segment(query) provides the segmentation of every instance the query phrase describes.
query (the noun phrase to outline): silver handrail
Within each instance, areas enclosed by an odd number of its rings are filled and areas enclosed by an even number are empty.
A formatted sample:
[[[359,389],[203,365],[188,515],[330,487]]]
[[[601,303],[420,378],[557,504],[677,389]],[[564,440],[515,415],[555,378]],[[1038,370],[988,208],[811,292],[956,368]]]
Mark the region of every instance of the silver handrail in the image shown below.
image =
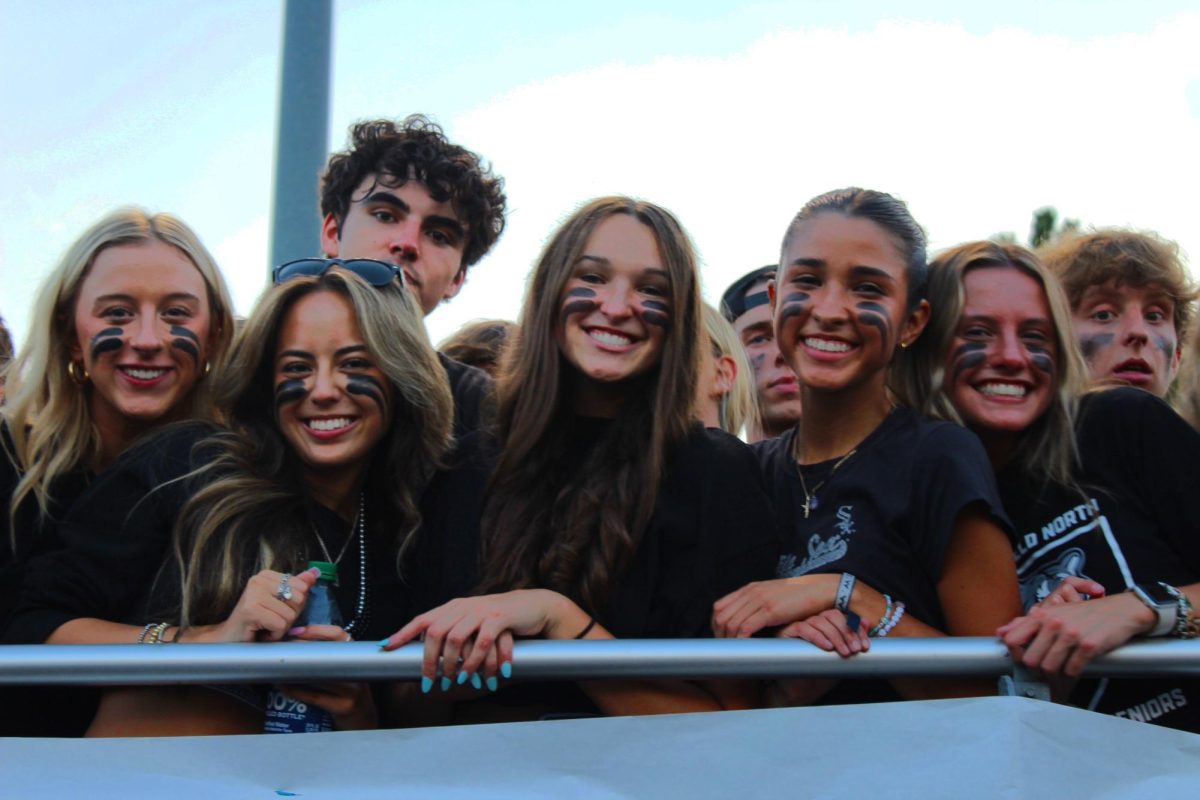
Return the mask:
[[[903,638],[872,641],[870,651],[845,660],[802,641],[784,639],[710,640],[522,641],[514,646],[513,677],[527,679],[778,677],[844,677],[944,676],[993,677],[1011,673],[1014,667],[1004,648],[993,638],[958,637],[954,638]],[[130,685],[305,681],[323,679],[356,680],[414,680],[420,676],[423,648],[416,643],[392,652],[382,652],[375,643],[290,642],[265,644],[95,645],[0,645],[0,685],[29,684],[56,685]],[[1085,675],[1099,677],[1200,676],[1200,641],[1155,640],[1128,644],[1090,664]]]

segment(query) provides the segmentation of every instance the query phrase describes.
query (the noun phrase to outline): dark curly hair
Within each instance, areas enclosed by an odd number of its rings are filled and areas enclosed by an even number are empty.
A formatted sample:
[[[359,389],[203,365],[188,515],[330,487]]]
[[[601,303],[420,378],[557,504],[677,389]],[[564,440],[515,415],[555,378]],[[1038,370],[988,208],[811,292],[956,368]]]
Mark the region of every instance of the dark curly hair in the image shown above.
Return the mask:
[[[320,179],[321,211],[323,216],[333,215],[340,228],[351,206],[353,193],[368,175],[387,176],[401,184],[415,178],[426,186],[433,199],[439,202],[450,201],[457,215],[468,226],[462,266],[464,270],[482,258],[495,243],[504,229],[506,201],[502,178],[495,176],[476,154],[448,141],[440,126],[419,114],[413,114],[398,123],[390,120],[375,120],[356,123],[350,130],[348,149],[332,154]]]

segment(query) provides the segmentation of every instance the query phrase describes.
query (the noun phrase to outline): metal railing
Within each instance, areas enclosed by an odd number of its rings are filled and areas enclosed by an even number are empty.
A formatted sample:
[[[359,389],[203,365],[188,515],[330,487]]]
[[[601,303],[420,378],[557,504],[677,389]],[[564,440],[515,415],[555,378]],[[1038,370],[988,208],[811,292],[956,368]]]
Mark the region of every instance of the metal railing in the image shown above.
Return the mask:
[[[1014,674],[1014,665],[1003,646],[992,638],[952,637],[923,639],[905,638],[872,641],[871,651],[846,659],[795,639],[709,640],[524,641],[514,645],[514,678],[547,679],[774,677],[840,677],[844,678],[922,676],[996,677]],[[414,680],[420,677],[423,650],[418,643],[385,653],[374,643],[287,642],[266,644],[96,645],[0,645],[0,685],[29,684],[56,685],[135,685],[305,681],[323,679],[354,680]],[[1095,677],[1143,677],[1177,675],[1200,676],[1200,641],[1156,640],[1128,644],[1090,663],[1084,675]]]

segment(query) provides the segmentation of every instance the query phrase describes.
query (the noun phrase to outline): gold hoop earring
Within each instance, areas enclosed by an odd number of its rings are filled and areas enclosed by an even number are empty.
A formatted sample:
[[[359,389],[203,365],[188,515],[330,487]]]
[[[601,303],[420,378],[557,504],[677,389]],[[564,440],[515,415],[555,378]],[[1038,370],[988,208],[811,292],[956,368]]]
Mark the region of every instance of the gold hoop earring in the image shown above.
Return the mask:
[[[68,375],[75,384],[80,385],[85,385],[91,377],[86,368],[80,363],[69,361],[67,369]]]

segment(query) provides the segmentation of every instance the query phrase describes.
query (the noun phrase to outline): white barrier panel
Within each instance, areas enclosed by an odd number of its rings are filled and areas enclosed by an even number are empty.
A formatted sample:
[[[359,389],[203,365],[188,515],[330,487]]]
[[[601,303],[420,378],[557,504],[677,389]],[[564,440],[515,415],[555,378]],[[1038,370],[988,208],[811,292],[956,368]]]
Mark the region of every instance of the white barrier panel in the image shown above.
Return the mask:
[[[873,640],[870,651],[847,660],[802,641],[789,639],[692,640],[524,641],[514,646],[513,672],[525,679],[780,677],[997,676],[1011,672],[1013,666],[1004,647],[993,637],[946,637]],[[280,679],[409,680],[420,678],[422,648],[415,644],[393,652],[382,652],[375,643],[286,642],[249,644],[111,645],[17,645],[0,647],[0,684],[104,684],[108,685],[271,681]],[[1131,643],[1093,662],[1085,673],[1090,676],[1132,677],[1170,674],[1200,676],[1200,641],[1159,640]]]
[[[869,705],[322,734],[160,739],[44,740],[0,739],[0,791],[7,797],[190,798],[439,798],[688,798],[810,797],[881,798],[1191,798],[1200,790],[1200,736],[1020,698],[982,698]]]

